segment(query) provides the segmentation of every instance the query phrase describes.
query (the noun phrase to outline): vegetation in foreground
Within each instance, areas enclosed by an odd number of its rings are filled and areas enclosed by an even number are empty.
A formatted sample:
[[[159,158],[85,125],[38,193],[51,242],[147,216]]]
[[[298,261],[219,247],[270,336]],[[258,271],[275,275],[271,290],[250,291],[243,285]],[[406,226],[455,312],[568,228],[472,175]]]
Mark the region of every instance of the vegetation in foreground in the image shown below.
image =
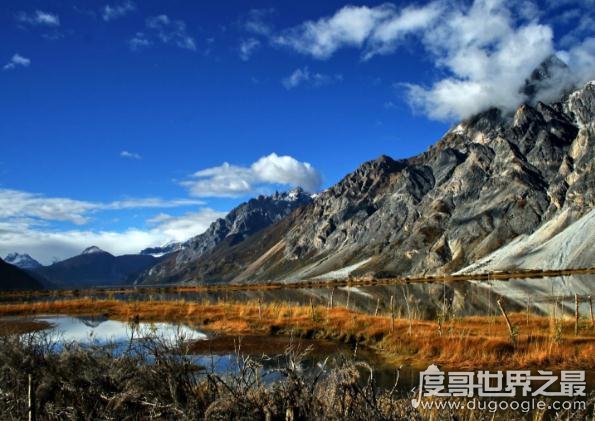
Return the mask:
[[[430,363],[437,363],[447,368],[464,369],[508,368],[531,367],[538,369],[550,368],[591,369],[595,366],[595,332],[589,319],[580,319],[576,334],[574,320],[517,313],[509,315],[512,331],[508,327],[503,317],[446,317],[435,320],[396,319],[388,315],[372,315],[352,311],[342,307],[329,308],[320,306],[296,306],[285,303],[202,303],[179,301],[132,302],[83,298],[73,300],[1,305],[0,315],[60,314],[83,315],[101,315],[118,320],[166,321],[183,322],[203,330],[234,335],[258,334],[265,335],[290,335],[306,338],[329,339],[348,343],[352,345],[373,347],[391,363],[405,363],[424,368]]]
[[[285,352],[286,363],[272,371],[281,378],[274,382],[264,381],[271,372],[264,370],[260,361],[237,354],[238,369],[228,374],[220,374],[197,365],[188,355],[188,349],[181,339],[174,343],[155,338],[144,339],[139,346],[130,346],[123,352],[114,354],[110,347],[68,345],[58,346],[39,334],[5,336],[0,338],[0,416],[4,419],[25,419],[31,402],[38,420],[81,420],[191,419],[222,420],[232,419],[295,420],[317,419],[332,420],[387,420],[458,419],[462,420],[517,419],[539,420],[548,419],[592,419],[595,396],[590,396],[584,410],[553,413],[538,411],[527,414],[516,412],[483,413],[464,409],[413,409],[409,397],[400,396],[393,390],[379,390],[375,386],[373,368],[362,362],[340,360],[333,369],[321,364],[315,372],[304,373],[300,363],[305,354],[292,344]]]

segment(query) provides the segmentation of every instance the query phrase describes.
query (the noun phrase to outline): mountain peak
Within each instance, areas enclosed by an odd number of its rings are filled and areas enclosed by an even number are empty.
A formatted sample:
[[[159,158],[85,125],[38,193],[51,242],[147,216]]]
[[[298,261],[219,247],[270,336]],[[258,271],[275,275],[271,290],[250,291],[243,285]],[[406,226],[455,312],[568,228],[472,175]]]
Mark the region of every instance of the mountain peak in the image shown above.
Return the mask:
[[[5,262],[9,263],[22,269],[35,269],[43,266],[37,261],[27,254],[21,254],[14,252],[16,253],[11,253],[6,256]]]
[[[557,100],[572,90],[575,82],[570,70],[566,63],[555,55],[550,55],[533,71],[521,89],[521,93],[525,95],[530,103],[535,103],[539,101],[551,102]]]
[[[298,186],[286,192],[280,192],[282,193],[277,192],[271,196],[270,195],[271,199],[279,201],[289,201],[291,202],[303,200],[309,197],[303,188]]]
[[[92,246],[87,248],[80,254],[84,255],[88,254],[101,253],[106,253],[105,251],[96,246]]]

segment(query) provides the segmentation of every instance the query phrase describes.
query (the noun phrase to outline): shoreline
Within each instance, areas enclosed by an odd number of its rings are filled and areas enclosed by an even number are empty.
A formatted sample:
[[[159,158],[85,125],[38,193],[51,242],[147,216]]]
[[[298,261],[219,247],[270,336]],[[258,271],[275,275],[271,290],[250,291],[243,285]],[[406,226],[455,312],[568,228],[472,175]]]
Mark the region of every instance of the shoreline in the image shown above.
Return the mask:
[[[574,321],[568,318],[556,319],[549,317],[532,315],[527,319],[526,314],[514,313],[509,315],[510,321],[518,330],[516,344],[512,344],[503,317],[471,316],[442,321],[393,319],[388,315],[375,316],[339,307],[302,306],[279,303],[266,304],[255,302],[210,304],[181,301],[125,301],[82,298],[72,300],[0,305],[0,316],[34,316],[39,315],[102,316],[121,321],[159,321],[181,323],[216,335],[273,337],[280,336],[293,336],[297,338],[330,340],[338,344],[370,348],[390,364],[406,364],[415,367],[425,367],[432,362],[453,369],[517,369],[521,367],[544,369],[593,369],[595,365],[595,331],[587,320],[583,320],[578,335],[574,336]]]

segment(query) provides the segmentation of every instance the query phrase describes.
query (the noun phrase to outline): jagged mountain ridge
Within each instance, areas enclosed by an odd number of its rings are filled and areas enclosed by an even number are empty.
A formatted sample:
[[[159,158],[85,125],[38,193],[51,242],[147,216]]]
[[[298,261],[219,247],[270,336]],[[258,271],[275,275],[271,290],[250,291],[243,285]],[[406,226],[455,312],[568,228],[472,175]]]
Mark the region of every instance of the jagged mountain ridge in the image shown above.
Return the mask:
[[[186,260],[177,273],[164,271],[160,280],[209,282],[226,281],[296,280],[320,276],[353,264],[355,274],[395,275],[455,272],[475,262],[507,244],[518,236],[531,234],[546,222],[567,209],[572,209],[570,224],[586,214],[595,204],[595,189],[593,173],[595,86],[592,82],[555,103],[522,104],[513,115],[505,115],[495,109],[485,111],[457,125],[427,151],[413,158],[397,160],[384,156],[366,163],[287,218],[242,241],[221,243],[194,259]]]
[[[188,240],[180,245],[171,255],[163,257],[163,261],[150,269],[139,278],[140,282],[151,283],[172,282],[187,275],[187,265],[224,243],[229,247],[242,242],[254,234],[283,219],[295,209],[311,202],[313,198],[301,188],[298,187],[287,192],[278,193],[268,196],[261,195],[239,205],[230,211],[226,216],[213,222],[205,232]]]
[[[139,253],[142,255],[150,255],[156,257],[161,257],[168,254],[181,250],[184,246],[182,242],[171,241],[166,244],[162,246],[153,247],[149,247],[144,249]]]
[[[26,270],[31,270],[36,269],[42,266],[38,261],[34,259],[28,254],[22,254],[14,252],[7,255],[4,260],[5,262]]]
[[[32,273],[39,275],[55,286],[76,288],[130,283],[143,271],[157,263],[157,259],[148,255],[129,255],[115,256],[97,247],[93,246],[86,249],[79,255],[33,270]]]

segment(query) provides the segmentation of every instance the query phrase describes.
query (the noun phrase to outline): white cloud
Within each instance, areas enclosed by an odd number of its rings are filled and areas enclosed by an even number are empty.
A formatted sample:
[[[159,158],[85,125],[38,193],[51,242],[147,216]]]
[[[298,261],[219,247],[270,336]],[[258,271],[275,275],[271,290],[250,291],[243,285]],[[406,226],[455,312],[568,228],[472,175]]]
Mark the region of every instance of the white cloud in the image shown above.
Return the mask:
[[[243,23],[243,29],[254,34],[266,36],[272,33],[273,30],[271,25],[267,22],[267,18],[268,18],[274,13],[274,9],[271,8],[267,9],[252,9],[248,12],[248,16]]]
[[[147,221],[149,225],[146,230],[133,228],[122,231],[112,231],[84,229],[57,230],[51,228],[50,222],[55,221],[69,222],[81,226],[89,222],[94,212],[149,208],[162,209],[189,206],[205,205],[203,201],[195,199],[180,199],[166,200],[158,198],[132,198],[103,203],[84,201],[67,198],[45,196],[16,190],[0,189],[0,256],[16,251],[29,253],[44,263],[49,263],[55,258],[62,259],[77,254],[89,245],[96,245],[114,254],[137,253],[143,248],[163,244],[171,240],[180,241],[185,240],[206,230],[209,224],[224,214],[205,207],[178,217],[165,214]]]
[[[333,82],[342,80],[342,75],[335,75],[331,76],[315,72],[311,72],[307,66],[297,69],[281,81],[284,87],[289,90],[297,87],[303,84],[309,84],[313,86],[320,86],[329,84]]]
[[[136,10],[136,5],[131,1],[125,1],[118,4],[110,5],[108,4],[103,7],[102,12],[102,17],[104,21],[108,22],[123,17],[128,14]]]
[[[34,218],[49,221],[67,221],[75,224],[82,225],[88,221],[86,214],[97,207],[94,203],[64,198],[49,198],[39,195],[21,191],[6,189],[0,189],[0,221],[5,221],[10,218]]]
[[[155,37],[165,44],[169,44],[177,46],[177,47],[194,51],[196,50],[196,44],[194,38],[187,33],[186,23],[181,20],[176,20],[170,19],[167,15],[163,14],[157,16],[146,18],[146,28],[153,33]]]
[[[439,16],[441,9],[440,3],[434,2],[422,7],[410,6],[399,11],[393,4],[387,3],[374,7],[360,6],[346,6],[338,10],[333,16],[313,21],[307,21],[295,27],[285,30],[273,38],[273,42],[279,45],[290,47],[301,53],[310,55],[319,59],[325,59],[331,56],[340,48],[349,47],[364,48],[363,58],[368,59],[377,54],[384,54],[394,50],[396,43],[407,34],[427,27]]]
[[[422,7],[409,6],[378,24],[371,33],[364,55],[364,59],[368,59],[378,54],[387,54],[393,52],[397,46],[397,43],[407,35],[427,28],[434,23],[442,12],[443,8],[441,3],[434,2]]]
[[[328,58],[338,49],[346,46],[361,47],[379,21],[383,20],[395,12],[392,5],[385,4],[372,8],[365,6],[345,6],[329,18],[322,18],[317,21],[308,21],[296,27],[287,30],[274,38],[276,44],[290,47],[301,53],[308,54],[321,59]]]
[[[240,41],[239,52],[240,58],[244,61],[248,61],[252,55],[258,48],[261,44],[260,41],[254,38],[249,38]]]
[[[193,174],[192,179],[182,182],[183,186],[187,187],[192,195],[202,197],[234,197],[246,194],[253,190],[254,175],[251,169],[232,165],[226,162],[220,166],[214,167],[199,171]]]
[[[8,63],[3,66],[3,70],[9,70],[14,69],[18,67],[29,67],[31,63],[31,60],[18,54],[14,54],[11,58]]]
[[[192,195],[200,197],[235,197],[248,194],[267,184],[280,184],[294,187],[299,186],[312,193],[319,189],[322,181],[320,173],[307,162],[301,162],[290,156],[280,156],[273,153],[259,159],[249,167],[237,166],[225,163],[220,166],[204,169],[193,174],[190,180],[182,182]]]
[[[133,198],[103,203],[95,204],[97,210],[116,210],[129,209],[152,208],[172,208],[195,205],[201,205],[205,203],[195,199],[169,199],[169,200],[158,198],[150,198]]]
[[[28,253],[44,264],[49,264],[56,260],[61,260],[78,254],[84,249],[92,245],[96,245],[102,249],[116,255],[139,253],[142,249],[164,244],[172,241],[184,241],[205,231],[211,223],[226,214],[207,208],[203,208],[196,212],[185,214],[181,216],[173,216],[162,214],[149,221],[151,228],[143,229],[132,228],[124,231],[104,231],[82,230],[53,231],[31,227],[26,225],[15,227],[11,224],[9,229],[3,229],[3,225],[0,221],[0,257],[12,252]]]
[[[143,159],[142,158],[142,156],[140,154],[132,152],[125,150],[124,150],[120,152],[120,156],[124,158],[139,160]]]
[[[424,32],[424,41],[428,50],[434,54],[437,66],[446,69],[451,75],[436,82],[427,88],[417,85],[407,85],[407,94],[410,103],[432,118],[443,120],[463,118],[491,107],[497,107],[507,111],[513,109],[527,98],[521,90],[532,71],[554,53],[553,42],[553,33],[550,27],[533,21],[527,24],[516,26],[510,11],[504,2],[499,0],[476,0],[469,9],[452,10],[435,26]]]
[[[16,219],[21,221],[26,220],[30,223],[44,221],[64,221],[82,225],[88,222],[90,213],[105,210],[117,210],[139,208],[168,208],[203,204],[203,202],[195,199],[180,199],[166,200],[158,198],[133,198],[104,203],[84,201],[74,199],[58,197],[48,197],[38,194],[8,189],[0,189],[0,222],[9,222]]]
[[[37,10],[33,13],[19,12],[16,16],[16,18],[19,22],[37,26],[37,25],[55,27],[60,26],[60,20],[58,15],[47,12]]]
[[[165,242],[173,240],[178,241],[184,241],[205,231],[212,222],[219,218],[223,218],[227,212],[221,212],[208,208],[202,208],[200,211],[187,213],[180,216],[172,216],[168,214],[162,213],[153,218],[147,222],[156,226],[151,231],[161,233],[168,241],[154,242],[154,244],[164,244]]]
[[[137,32],[134,37],[131,38],[128,42],[130,49],[134,51],[138,51],[151,46],[153,44],[152,42],[147,36],[144,32]]]
[[[502,0],[475,0],[472,4],[450,0],[438,0],[420,6],[416,5],[400,8],[388,2],[375,7],[359,6],[345,6],[330,16],[306,22],[271,36],[273,43],[290,48],[318,59],[326,59],[342,48],[360,48],[362,59],[368,60],[376,55],[393,53],[406,39],[415,37],[422,45],[441,75],[440,79],[427,85],[400,83],[405,89],[408,102],[416,109],[435,119],[446,120],[464,118],[494,106],[507,111],[530,99],[554,99],[571,85],[579,85],[595,77],[593,42],[593,17],[586,3],[572,0],[564,1],[581,9],[563,18],[569,21],[576,20],[572,30],[561,39],[561,45],[566,49],[557,51],[554,45],[552,28],[537,21],[544,13],[530,0],[513,3]],[[535,98],[528,98],[522,91],[528,77],[542,62],[555,54],[568,64],[569,69],[557,68],[548,86]],[[287,88],[297,86],[309,78],[304,69],[299,69],[283,81]]]
[[[290,156],[280,156],[273,153],[269,155],[261,158],[251,165],[251,169],[256,176],[257,180],[263,182],[288,185],[293,186],[299,186],[310,192],[316,192],[320,187],[322,180],[320,173],[307,162],[301,162]]]

